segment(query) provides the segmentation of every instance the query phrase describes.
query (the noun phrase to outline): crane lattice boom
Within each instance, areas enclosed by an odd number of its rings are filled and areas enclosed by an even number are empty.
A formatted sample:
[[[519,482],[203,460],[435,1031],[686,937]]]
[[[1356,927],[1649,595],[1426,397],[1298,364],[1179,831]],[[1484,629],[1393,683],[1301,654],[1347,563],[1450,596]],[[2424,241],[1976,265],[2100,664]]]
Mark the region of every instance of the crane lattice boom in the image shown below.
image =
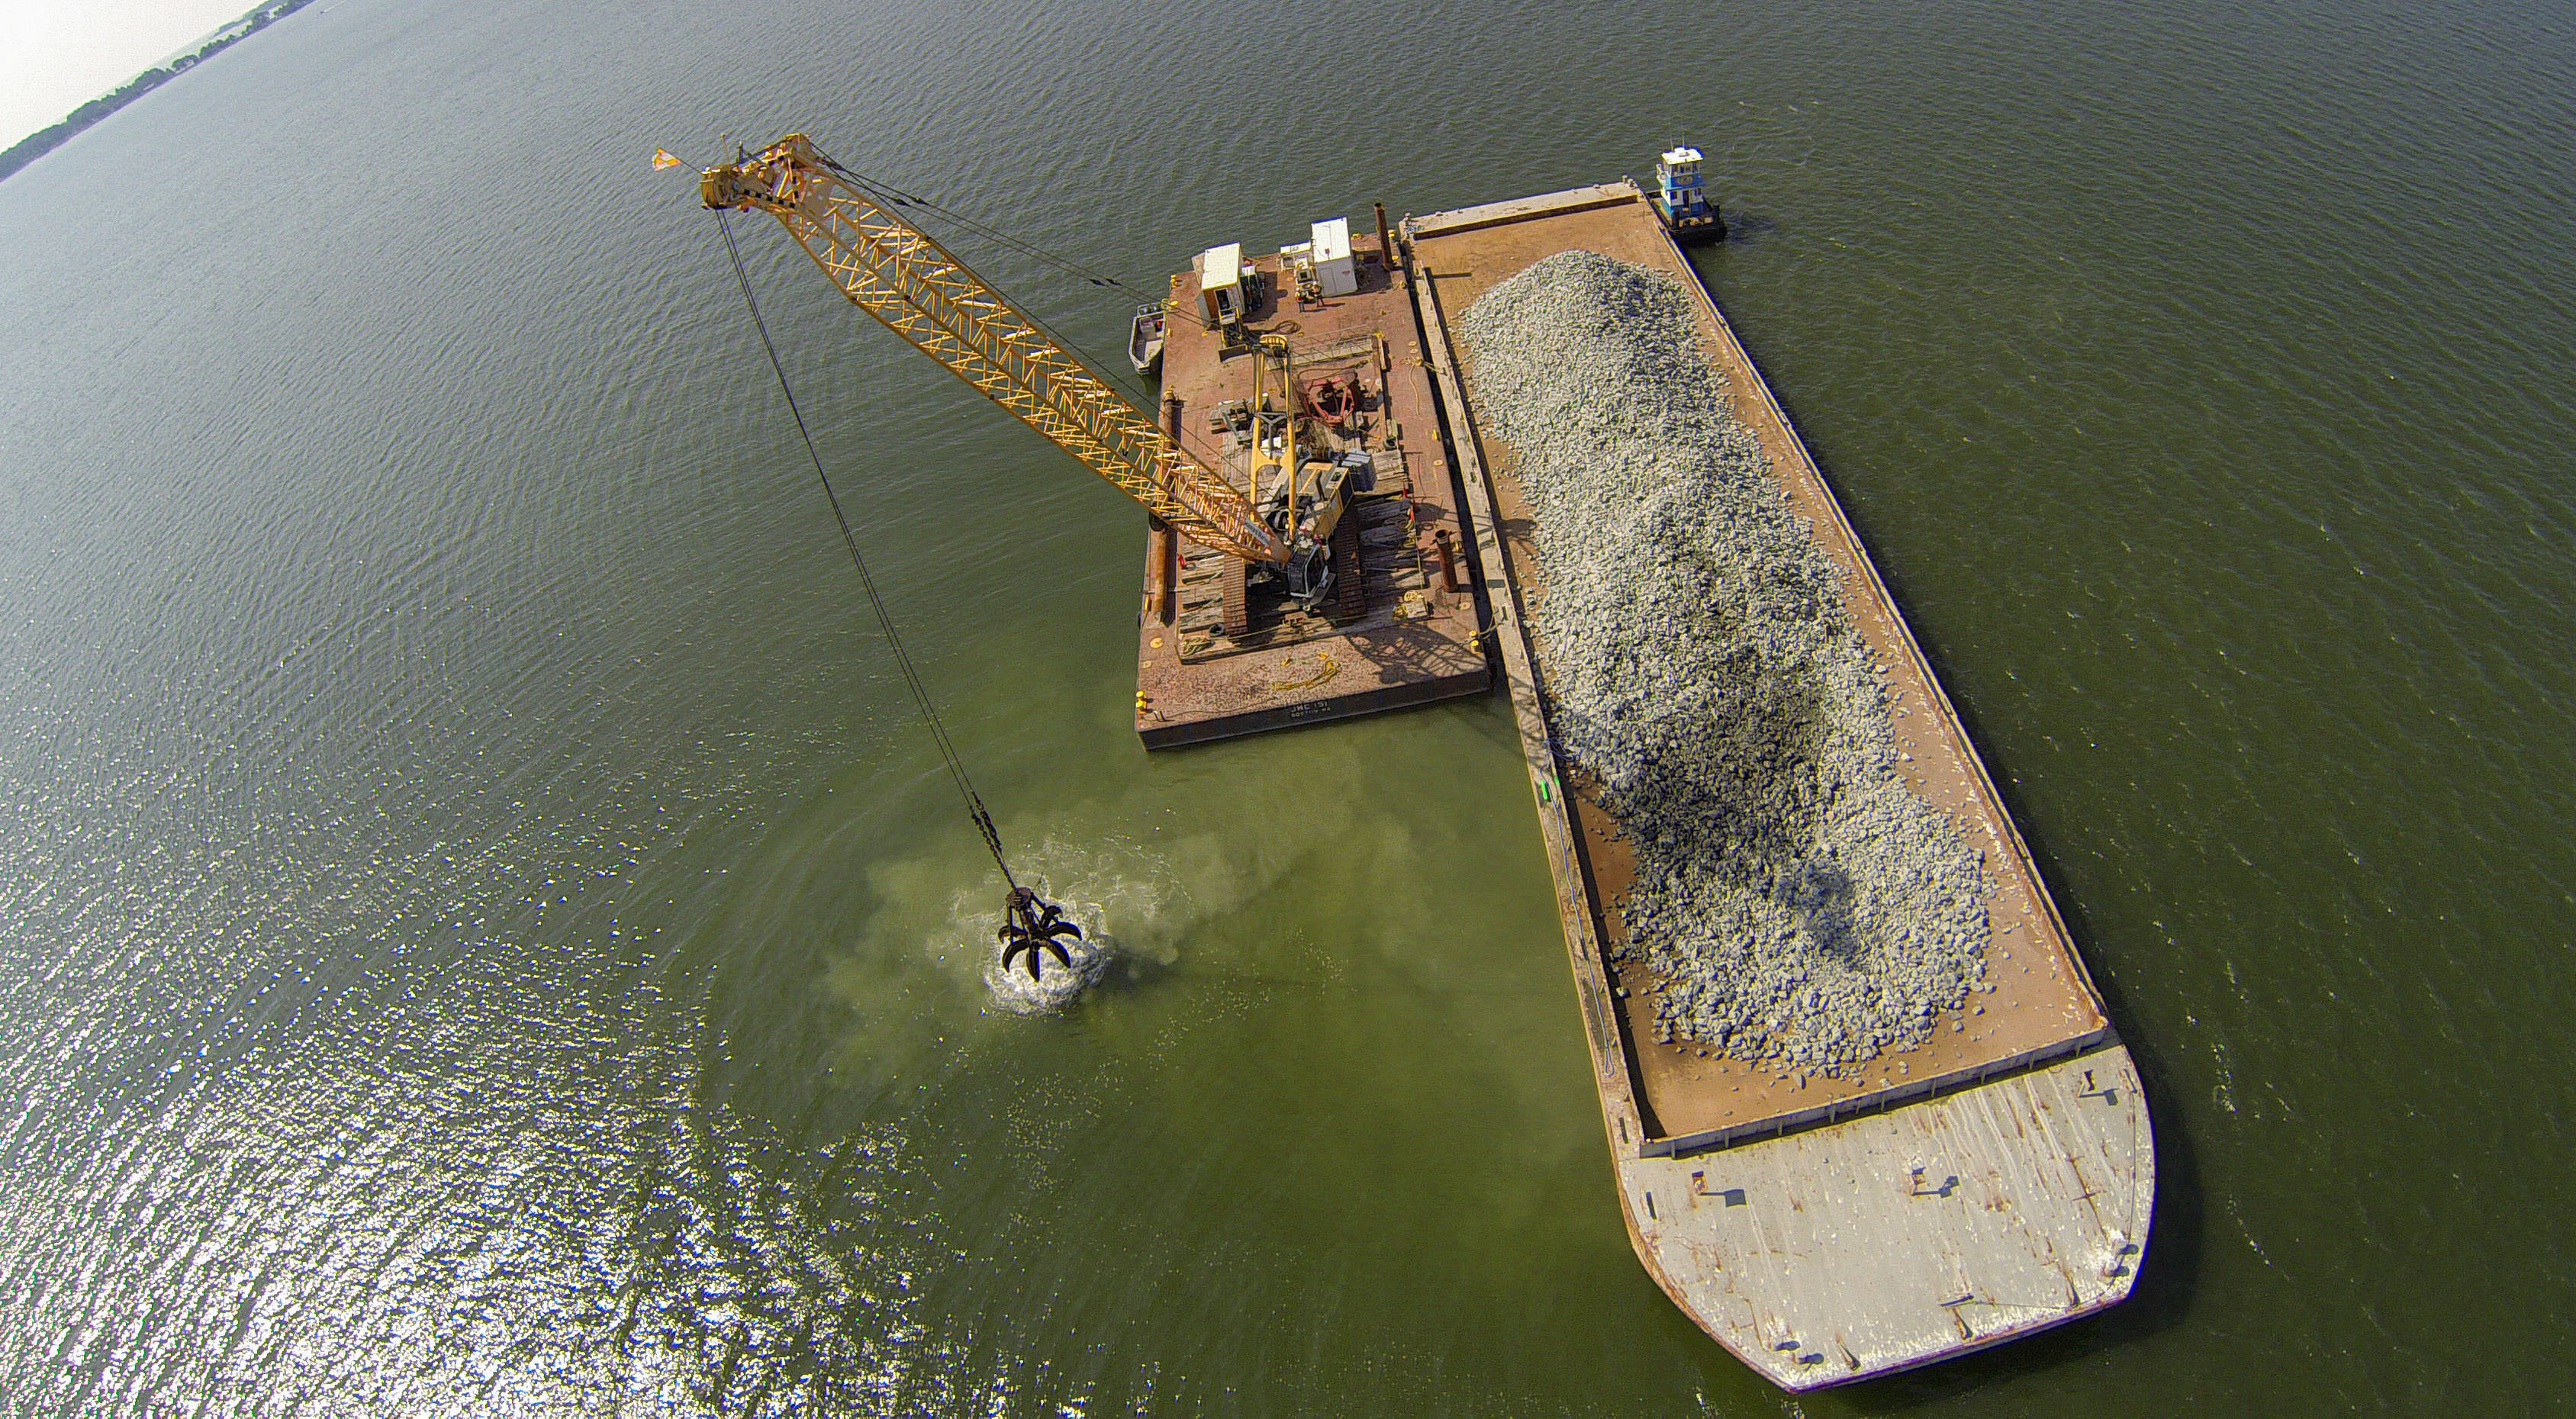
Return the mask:
[[[851,301],[1189,538],[1253,562],[1286,563],[1292,551],[1258,516],[1245,494],[1179,448],[1171,437],[932,239],[835,174],[829,161],[803,134],[791,134],[748,160],[704,170],[701,191],[709,209],[761,209],[775,215]]]

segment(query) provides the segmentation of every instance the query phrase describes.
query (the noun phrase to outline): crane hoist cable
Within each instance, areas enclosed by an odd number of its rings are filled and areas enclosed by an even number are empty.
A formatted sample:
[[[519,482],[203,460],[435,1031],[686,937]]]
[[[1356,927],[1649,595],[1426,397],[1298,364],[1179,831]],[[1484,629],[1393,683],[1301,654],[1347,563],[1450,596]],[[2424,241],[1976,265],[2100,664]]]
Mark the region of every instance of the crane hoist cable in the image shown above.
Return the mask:
[[[1023,241],[927,197],[847,168],[825,156],[818,155],[819,162],[890,207],[915,207],[936,214],[954,224],[988,240],[1040,260],[1097,287],[1116,289],[1133,297],[1136,289],[1117,277],[1077,263],[1057,253]]]
[[[817,151],[815,160],[881,205],[931,213],[974,236],[1045,263],[1092,286],[1121,292],[1121,305],[1138,294],[1138,288],[1123,279],[1021,239],[926,196],[857,171]],[[1018,311],[1057,343],[1080,356],[1098,375],[1119,385],[1149,407],[1157,402],[1153,391],[1119,371],[1117,363],[1100,358],[1097,353],[1070,337],[1022,304]],[[1193,450],[1205,461],[1221,463],[1224,457],[1201,444]],[[1175,441],[1187,445],[1194,442],[1186,434],[1175,433]],[[739,158],[749,158],[748,150],[737,145]]]
[[[926,197],[861,174],[817,152],[815,160],[887,208],[908,208],[933,213],[973,235],[1044,262],[1093,286],[1122,292],[1121,305],[1136,294],[1136,288],[1119,278],[1082,265],[1052,251],[1030,244]],[[1118,384],[1149,407],[1156,403],[1156,396],[1137,379],[1120,374],[1118,364],[1100,358],[1096,352],[1069,337],[1025,305],[1014,302],[1021,315],[1061,346],[1079,355],[1100,377]],[[1196,450],[1205,461],[1209,451],[1203,447]],[[1189,443],[1187,437],[1175,435],[1177,442]]]
[[[918,669],[905,650],[895,624],[861,552],[852,527],[825,468],[755,298],[727,211],[717,211],[719,230],[748,311],[861,584],[894,659],[956,789],[1006,885],[1003,925],[997,934],[1003,943],[1002,966],[1007,972],[1021,953],[1026,952],[1026,968],[1033,981],[1041,975],[1040,950],[1053,954],[1061,967],[1072,968],[1065,940],[1081,940],[1083,929],[1065,917],[1062,908],[1019,883],[1005,856],[996,825],[971,780],[963,760],[944,725]]]
[[[814,160],[887,209],[905,208],[931,213],[976,237],[1035,259],[1092,286],[1121,292],[1121,304],[1136,295],[1136,288],[1127,281],[1021,239],[922,194],[859,172],[817,151]],[[1019,312],[1056,342],[1078,354],[1102,376],[1115,378],[1115,366],[1072,340],[1023,305]],[[737,144],[737,161],[749,161],[749,150]],[[1127,388],[1139,390],[1150,403],[1151,393],[1130,381]]]
[[[1042,247],[1025,242],[985,221],[979,221],[957,209],[895,185],[832,161],[817,152],[813,159],[839,174],[855,187],[887,206],[904,206],[942,216],[952,224],[996,245],[1020,252],[1088,283],[1132,296],[1139,294],[1139,288],[1119,278]],[[1081,350],[1071,341],[1056,334],[1056,342],[1080,353],[1105,374],[1114,370],[1110,363],[1093,357],[1089,350]],[[1216,330],[1216,323],[1196,312],[1184,312],[1198,321],[1199,330]],[[750,150],[736,145],[742,155],[750,155]],[[1054,335],[1054,330],[1048,330],[1048,335]]]
[[[917,226],[830,169],[809,137],[793,132],[754,156],[701,171],[700,203],[711,210],[762,210],[775,217],[841,293],[863,312],[1197,545],[1270,568],[1302,563],[1297,529],[1275,529],[1248,493],[1211,462],[1187,450],[1179,433],[1132,401],[1032,317]]]

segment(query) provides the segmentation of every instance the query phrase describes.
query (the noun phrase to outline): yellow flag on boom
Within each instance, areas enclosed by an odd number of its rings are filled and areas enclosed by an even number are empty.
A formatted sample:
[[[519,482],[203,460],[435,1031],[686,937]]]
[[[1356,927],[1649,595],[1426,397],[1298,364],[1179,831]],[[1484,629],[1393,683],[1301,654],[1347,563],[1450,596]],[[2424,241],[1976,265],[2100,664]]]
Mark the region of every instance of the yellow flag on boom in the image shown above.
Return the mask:
[[[652,157],[652,167],[657,170],[681,165],[681,160],[664,150],[657,148]]]

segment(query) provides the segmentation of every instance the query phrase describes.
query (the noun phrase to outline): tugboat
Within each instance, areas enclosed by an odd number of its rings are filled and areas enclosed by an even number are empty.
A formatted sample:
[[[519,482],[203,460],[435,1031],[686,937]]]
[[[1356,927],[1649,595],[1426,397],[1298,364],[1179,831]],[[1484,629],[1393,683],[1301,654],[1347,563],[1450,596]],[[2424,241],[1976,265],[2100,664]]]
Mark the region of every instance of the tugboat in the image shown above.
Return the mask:
[[[1139,306],[1131,325],[1130,356],[1132,367],[1139,375],[1151,373],[1158,367],[1162,357],[1165,328],[1165,308],[1163,302],[1151,302]]]
[[[1685,245],[1724,240],[1727,231],[1718,206],[1706,198],[1699,169],[1704,155],[1694,147],[1678,146],[1661,154],[1656,170],[1658,185],[1650,200],[1675,240]]]

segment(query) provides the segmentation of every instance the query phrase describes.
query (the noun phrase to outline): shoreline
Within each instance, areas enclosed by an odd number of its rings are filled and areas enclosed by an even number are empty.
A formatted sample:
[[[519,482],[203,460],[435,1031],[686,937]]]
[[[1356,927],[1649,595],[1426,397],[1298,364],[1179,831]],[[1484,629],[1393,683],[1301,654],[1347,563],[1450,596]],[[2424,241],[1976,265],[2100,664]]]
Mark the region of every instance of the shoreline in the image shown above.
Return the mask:
[[[148,68],[115,90],[79,105],[63,119],[23,138],[0,153],[0,181],[9,177],[135,101],[229,47],[314,2],[310,0],[269,0],[216,30],[214,36],[195,49]]]

